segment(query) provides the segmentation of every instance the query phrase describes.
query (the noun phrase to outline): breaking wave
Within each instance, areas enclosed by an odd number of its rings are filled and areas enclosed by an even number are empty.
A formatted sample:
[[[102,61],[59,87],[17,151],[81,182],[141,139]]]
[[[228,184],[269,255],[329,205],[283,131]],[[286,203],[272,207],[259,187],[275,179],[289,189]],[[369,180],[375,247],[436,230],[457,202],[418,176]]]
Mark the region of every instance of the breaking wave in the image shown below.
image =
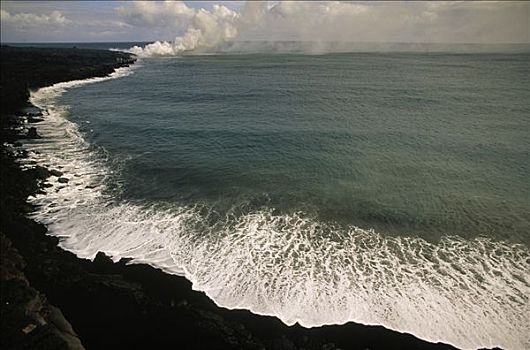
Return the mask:
[[[85,141],[76,124],[68,120],[68,109],[56,103],[56,98],[70,88],[131,74],[131,68],[120,68],[112,76],[57,84],[31,93],[30,101],[43,110],[45,120],[38,127],[43,139],[26,141],[31,159],[50,168],[60,170],[69,183],[52,176],[46,193],[28,199],[38,207],[33,217],[47,225],[51,234],[60,237],[60,246],[83,258],[93,259],[100,250],[114,259],[132,258],[131,263],[146,263],[173,274],[183,275],[193,283],[193,288],[204,292],[219,305],[228,308],[244,308],[258,314],[274,315],[290,326],[297,322],[306,327],[353,322],[372,325],[381,325],[394,330],[411,333],[425,340],[446,342],[462,348],[495,347],[521,349],[530,347],[529,335],[530,253],[527,247],[483,238],[468,240],[448,235],[435,244],[413,237],[390,237],[371,230],[319,221],[304,214],[276,215],[266,210],[220,215],[206,204],[178,206],[118,202],[107,190],[109,179],[117,175],[102,153]]]

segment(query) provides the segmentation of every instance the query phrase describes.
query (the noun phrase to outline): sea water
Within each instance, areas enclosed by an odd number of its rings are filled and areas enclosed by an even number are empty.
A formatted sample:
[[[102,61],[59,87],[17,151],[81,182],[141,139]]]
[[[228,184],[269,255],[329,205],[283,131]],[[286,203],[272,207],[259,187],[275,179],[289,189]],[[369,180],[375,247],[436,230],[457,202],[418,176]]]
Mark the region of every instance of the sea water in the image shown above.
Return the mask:
[[[116,260],[127,257],[188,278],[196,289],[204,292],[220,306],[276,316],[289,325],[296,323],[309,327],[353,321],[408,332],[428,341],[442,341],[464,348],[499,346],[516,349],[529,348],[530,302],[530,57],[529,53],[491,54],[388,52],[384,53],[216,55],[142,59],[131,68],[120,68],[112,77],[57,84],[31,93],[31,101],[45,111],[45,121],[37,125],[43,138],[26,143],[34,160],[62,172],[68,183],[53,176],[46,194],[30,199],[39,206],[34,216],[61,238],[61,246],[84,258],[94,258],[99,250]]]

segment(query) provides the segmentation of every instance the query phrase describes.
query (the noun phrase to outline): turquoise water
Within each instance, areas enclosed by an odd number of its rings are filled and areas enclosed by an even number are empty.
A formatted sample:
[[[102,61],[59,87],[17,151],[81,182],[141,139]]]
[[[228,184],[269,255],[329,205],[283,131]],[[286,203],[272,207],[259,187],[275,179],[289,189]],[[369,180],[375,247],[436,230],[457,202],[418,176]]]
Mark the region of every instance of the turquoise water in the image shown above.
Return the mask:
[[[41,201],[40,217],[63,241],[62,246],[90,259],[101,249],[116,259],[130,257],[187,277],[221,306],[277,316],[288,324],[298,322],[305,326],[355,321],[409,332],[428,340],[449,342],[461,347],[500,346],[519,349],[528,346],[530,217],[530,54],[360,53],[316,55],[221,55],[142,59],[128,76],[62,90],[42,91],[32,97],[49,115],[48,143],[34,146],[45,163],[61,168],[70,179],[68,186],[56,184]]]

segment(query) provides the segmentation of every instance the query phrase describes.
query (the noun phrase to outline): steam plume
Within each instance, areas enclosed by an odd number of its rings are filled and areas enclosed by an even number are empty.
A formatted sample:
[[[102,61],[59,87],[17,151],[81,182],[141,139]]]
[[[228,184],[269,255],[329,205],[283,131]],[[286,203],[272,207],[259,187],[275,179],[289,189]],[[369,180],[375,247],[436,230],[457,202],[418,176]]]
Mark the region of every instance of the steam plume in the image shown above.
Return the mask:
[[[244,27],[257,21],[266,7],[266,2],[248,2],[240,13],[233,11],[222,5],[214,5],[211,11],[203,9],[195,10],[185,6],[183,3],[179,9],[181,13],[188,17],[189,24],[184,36],[176,37],[173,42],[163,41],[157,41],[144,47],[135,46],[128,50],[141,57],[162,56],[173,56],[182,54],[191,51],[199,51],[215,47],[229,40],[233,40],[238,36],[240,27]]]
[[[384,3],[325,1],[283,1],[272,3],[265,1],[248,1],[239,11],[232,10],[223,5],[213,5],[211,10],[190,8],[184,2],[135,2],[117,9],[129,24],[144,26],[148,29],[172,31],[185,33],[171,41],[158,41],[143,47],[134,46],[129,51],[141,57],[152,56],[171,56],[194,53],[229,51],[260,51],[271,52],[298,51],[317,53],[363,50],[362,43],[376,44],[367,49],[381,51],[381,44],[409,42],[414,44],[412,50],[434,50],[426,44],[501,43],[528,43],[528,18],[529,4],[520,2],[419,2],[415,3],[393,2]]]

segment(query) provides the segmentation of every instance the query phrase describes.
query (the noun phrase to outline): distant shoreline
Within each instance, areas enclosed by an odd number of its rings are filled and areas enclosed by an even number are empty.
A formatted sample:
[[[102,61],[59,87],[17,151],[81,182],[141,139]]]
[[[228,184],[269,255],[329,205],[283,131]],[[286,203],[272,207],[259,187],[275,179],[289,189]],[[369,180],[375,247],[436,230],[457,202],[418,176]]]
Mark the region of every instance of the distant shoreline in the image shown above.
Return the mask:
[[[410,54],[414,53],[435,54],[530,54],[530,44],[526,43],[460,43],[456,44],[444,43],[412,43],[356,42],[334,41],[323,42],[303,41],[256,41],[227,41],[214,48],[204,50],[198,49],[192,52],[184,52],[183,56],[208,55],[236,55],[269,54],[308,54],[312,55],[329,54],[365,54],[370,53],[393,54]],[[153,41],[127,42],[114,42],[103,41],[99,42],[56,42],[20,43],[14,42],[1,44],[16,47],[30,47],[39,48],[86,49],[107,50],[111,49],[126,50],[135,46],[144,47],[155,42]]]
[[[415,349],[440,349],[453,347],[442,344],[432,344],[418,339],[411,335],[388,330],[380,326],[367,326],[351,323],[307,329],[300,326],[288,327],[275,317],[258,316],[244,310],[229,310],[217,307],[204,293],[193,291],[191,283],[182,277],[167,274],[147,265],[127,265],[124,259],[115,264],[101,252],[93,262],[77,258],[74,254],[58,248],[58,238],[46,235],[47,227],[25,217],[34,209],[26,203],[27,196],[38,193],[53,170],[38,165],[30,170],[22,170],[18,162],[27,156],[18,141],[22,138],[38,137],[38,124],[41,114],[35,111],[21,112],[28,104],[28,89],[36,89],[64,81],[108,75],[116,69],[134,63],[134,58],[127,53],[81,49],[16,48],[2,46],[2,118],[1,175],[2,197],[1,201],[2,263],[2,349],[28,347],[36,349],[56,348],[62,346],[69,348],[80,348],[76,338],[64,323],[69,321],[84,346],[90,349],[115,347],[122,348],[154,348],[171,346],[188,348],[279,349],[381,349],[392,348]],[[43,307],[35,311],[32,303],[35,293]],[[62,311],[65,318],[56,315]]]

